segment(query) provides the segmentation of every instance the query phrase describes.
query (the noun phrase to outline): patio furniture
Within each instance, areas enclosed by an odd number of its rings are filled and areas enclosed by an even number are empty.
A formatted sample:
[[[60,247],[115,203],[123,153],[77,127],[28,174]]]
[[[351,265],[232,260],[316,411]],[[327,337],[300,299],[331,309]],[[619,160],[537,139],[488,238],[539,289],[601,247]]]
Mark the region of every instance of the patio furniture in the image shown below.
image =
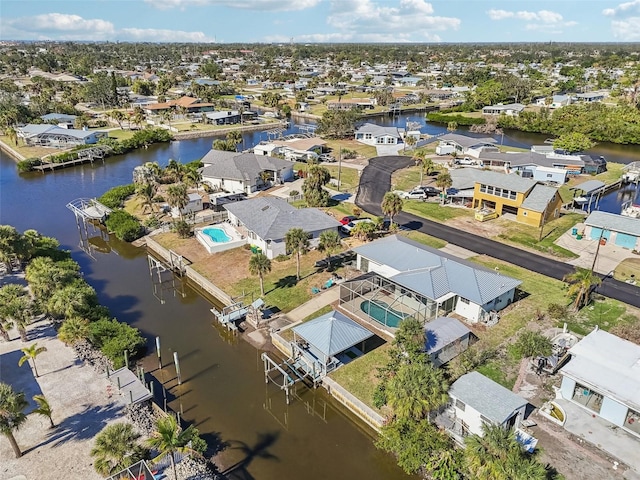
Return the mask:
[[[312,287],[311,289],[311,293],[313,294],[317,294],[321,292],[321,290],[317,287]]]

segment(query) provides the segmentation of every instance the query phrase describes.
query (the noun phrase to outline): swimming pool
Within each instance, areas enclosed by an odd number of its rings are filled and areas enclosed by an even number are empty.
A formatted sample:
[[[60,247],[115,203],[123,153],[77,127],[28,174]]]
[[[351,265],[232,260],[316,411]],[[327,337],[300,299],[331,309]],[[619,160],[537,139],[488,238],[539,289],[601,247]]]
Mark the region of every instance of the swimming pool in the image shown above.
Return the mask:
[[[214,227],[203,228],[202,233],[208,236],[213,242],[220,243],[225,243],[230,242],[231,238],[223,229]]]
[[[360,305],[360,309],[378,322],[389,327],[396,328],[398,327],[400,322],[409,315],[390,308],[386,302],[365,300]]]

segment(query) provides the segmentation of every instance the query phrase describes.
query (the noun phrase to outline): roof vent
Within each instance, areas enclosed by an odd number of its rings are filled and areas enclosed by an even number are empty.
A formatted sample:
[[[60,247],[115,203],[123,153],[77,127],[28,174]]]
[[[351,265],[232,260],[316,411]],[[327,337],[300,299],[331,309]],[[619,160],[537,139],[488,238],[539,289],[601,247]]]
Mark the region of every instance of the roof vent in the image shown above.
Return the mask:
[[[262,206],[261,211],[265,211],[269,209],[270,207],[271,206],[267,205],[263,207]]]

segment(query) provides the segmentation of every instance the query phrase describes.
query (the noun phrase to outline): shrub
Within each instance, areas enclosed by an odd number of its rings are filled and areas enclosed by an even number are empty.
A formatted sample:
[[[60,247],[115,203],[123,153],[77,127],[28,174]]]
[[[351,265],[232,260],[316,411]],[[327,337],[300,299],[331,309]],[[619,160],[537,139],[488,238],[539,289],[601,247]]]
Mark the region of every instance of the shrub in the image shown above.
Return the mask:
[[[566,305],[551,303],[548,307],[548,313],[551,318],[556,319],[560,319],[565,318],[568,314],[568,308]]]
[[[125,199],[135,193],[135,184],[130,184],[128,185],[123,185],[114,187],[109,190],[99,197],[98,201],[104,205],[112,209],[119,208],[123,206]]]
[[[357,156],[357,151],[344,148],[342,149],[341,150],[341,154],[343,159],[355,159]]]
[[[103,128],[108,126],[108,122],[106,120],[100,119],[94,122],[95,127],[99,128]]]
[[[155,203],[159,203],[164,202],[167,200],[161,195],[157,195],[151,200]]]
[[[280,254],[274,258],[275,261],[282,262],[288,260],[290,257],[288,255],[282,254]]]
[[[142,236],[143,232],[142,226],[136,218],[124,210],[114,210],[109,216],[105,222],[108,229],[114,233],[121,240],[128,242],[134,241]]]
[[[187,238],[192,235],[191,226],[185,220],[181,219],[173,222],[172,229],[180,238]]]
[[[112,361],[114,368],[119,368],[124,366],[124,350],[128,351],[131,357],[135,357],[140,351],[145,344],[145,340],[141,335],[139,330],[124,323],[119,322],[115,319],[102,319],[89,324],[89,337],[93,345],[100,349],[102,353]]]
[[[158,228],[161,224],[160,220],[156,214],[154,214],[150,216],[143,222],[144,226],[149,228],[154,229]]]
[[[22,173],[28,172],[33,170],[35,166],[41,165],[42,163],[41,159],[37,157],[33,157],[18,162],[17,167],[19,172]]]
[[[513,347],[512,351],[520,358],[539,356],[549,356],[552,352],[552,345],[550,339],[538,332],[526,330],[521,333]]]
[[[293,190],[288,194],[292,197],[296,196],[300,194],[300,192],[296,190]]]

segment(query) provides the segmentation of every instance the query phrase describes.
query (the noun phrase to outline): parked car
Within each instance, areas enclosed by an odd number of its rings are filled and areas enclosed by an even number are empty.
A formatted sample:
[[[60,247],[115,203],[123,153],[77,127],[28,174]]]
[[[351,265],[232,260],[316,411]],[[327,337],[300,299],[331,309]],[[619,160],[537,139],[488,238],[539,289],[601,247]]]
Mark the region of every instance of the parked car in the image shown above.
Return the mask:
[[[448,188],[446,191],[446,195],[449,196],[457,194],[459,191],[458,189],[454,188]]]
[[[424,199],[428,196],[427,195],[422,189],[415,189],[408,192],[403,192],[399,193],[399,197],[406,199]]]
[[[461,159],[456,159],[455,164],[458,165],[476,165],[476,161],[475,160],[470,158],[471,157],[465,157]]]
[[[374,223],[373,219],[367,218],[364,218],[360,219],[356,219],[352,221],[345,225],[341,225],[339,228],[342,232],[348,235],[349,235],[351,231],[358,223],[365,222],[370,223]]]
[[[357,219],[357,217],[355,216],[346,216],[339,220],[342,225],[345,225]]]
[[[422,187],[418,187],[414,190],[418,190],[418,189],[422,190],[427,197],[438,196],[441,192],[438,188],[431,186],[420,186]]]
[[[318,156],[318,160],[321,162],[335,162],[336,160],[332,155],[328,154],[322,154]]]

